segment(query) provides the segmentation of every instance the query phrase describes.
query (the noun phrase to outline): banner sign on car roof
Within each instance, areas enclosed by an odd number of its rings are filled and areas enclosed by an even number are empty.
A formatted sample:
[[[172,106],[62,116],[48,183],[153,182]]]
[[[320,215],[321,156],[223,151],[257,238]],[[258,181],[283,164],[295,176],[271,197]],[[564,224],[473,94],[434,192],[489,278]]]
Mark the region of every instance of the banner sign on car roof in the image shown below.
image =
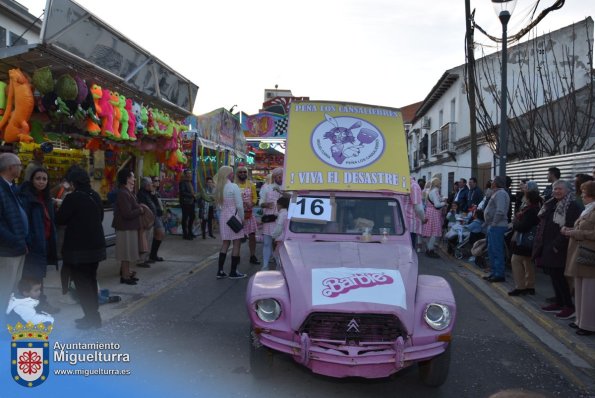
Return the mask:
[[[283,185],[285,190],[305,190],[309,191],[324,190],[387,191],[409,193],[409,167],[405,135],[401,113],[398,109],[359,104],[311,101],[292,102],[290,110]]]

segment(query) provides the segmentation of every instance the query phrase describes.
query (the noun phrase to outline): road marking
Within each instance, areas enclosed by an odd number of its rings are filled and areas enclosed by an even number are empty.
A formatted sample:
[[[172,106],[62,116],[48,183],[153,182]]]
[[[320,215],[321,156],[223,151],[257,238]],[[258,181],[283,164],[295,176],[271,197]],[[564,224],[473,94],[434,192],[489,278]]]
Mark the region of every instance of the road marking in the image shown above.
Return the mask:
[[[481,294],[459,275],[454,272],[448,272],[452,277],[471,294],[522,340],[526,343],[534,350],[538,352],[557,368],[570,381],[584,390],[588,391],[590,387],[575,375],[576,370],[571,368],[565,363],[554,356],[548,350],[544,349],[541,343],[533,336],[527,330],[530,326],[533,332],[537,327],[543,333],[549,335],[547,331],[539,326],[529,319],[519,319],[520,313],[508,315],[493,302],[485,296]],[[552,341],[546,342],[542,340],[549,347],[564,356],[574,356],[571,361],[574,364],[589,369],[590,367],[583,359],[577,356],[569,350],[565,350],[564,354],[560,352],[561,347],[565,347],[554,338],[550,337]],[[511,316],[523,325],[519,327],[511,318]],[[495,298],[489,297],[493,300]]]

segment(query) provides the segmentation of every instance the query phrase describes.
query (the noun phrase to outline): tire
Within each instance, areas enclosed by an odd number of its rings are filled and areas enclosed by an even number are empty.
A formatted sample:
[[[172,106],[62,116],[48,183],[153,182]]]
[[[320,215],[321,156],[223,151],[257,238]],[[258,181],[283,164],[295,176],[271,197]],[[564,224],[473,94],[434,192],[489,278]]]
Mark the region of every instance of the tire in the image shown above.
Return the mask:
[[[250,371],[253,376],[258,379],[262,379],[270,377],[273,369],[273,364],[274,352],[267,347],[263,346],[255,335],[252,329],[249,330],[249,349]]]
[[[451,356],[451,345],[450,342],[444,353],[429,360],[418,363],[419,376],[422,383],[427,386],[434,387],[439,387],[445,382],[448,376]]]

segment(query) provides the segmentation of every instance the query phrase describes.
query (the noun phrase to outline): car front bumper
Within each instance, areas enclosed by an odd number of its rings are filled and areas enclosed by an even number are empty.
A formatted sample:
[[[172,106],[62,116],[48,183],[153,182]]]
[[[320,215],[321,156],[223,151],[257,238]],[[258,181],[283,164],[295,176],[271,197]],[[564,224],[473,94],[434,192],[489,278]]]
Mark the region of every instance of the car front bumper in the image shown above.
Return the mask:
[[[264,332],[258,334],[260,343],[270,349],[291,355],[295,361],[311,369],[314,373],[337,378],[349,377],[380,378],[387,377],[417,362],[427,360],[443,353],[450,343],[442,341],[436,341],[422,346],[406,346],[403,337],[399,337],[393,344],[375,344],[341,345],[326,343],[322,341],[314,341],[306,334],[296,335],[296,341],[292,341]]]

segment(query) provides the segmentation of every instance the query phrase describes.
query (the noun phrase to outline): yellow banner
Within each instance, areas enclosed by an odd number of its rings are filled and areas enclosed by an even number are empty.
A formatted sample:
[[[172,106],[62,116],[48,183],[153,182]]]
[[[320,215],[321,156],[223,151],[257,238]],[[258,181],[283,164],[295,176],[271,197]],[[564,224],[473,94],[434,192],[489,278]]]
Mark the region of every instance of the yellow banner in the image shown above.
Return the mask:
[[[292,102],[290,110],[283,185],[285,190],[333,190],[378,191],[385,190],[403,193],[409,193],[409,169],[406,140],[401,113],[398,109],[351,103],[319,102]]]

